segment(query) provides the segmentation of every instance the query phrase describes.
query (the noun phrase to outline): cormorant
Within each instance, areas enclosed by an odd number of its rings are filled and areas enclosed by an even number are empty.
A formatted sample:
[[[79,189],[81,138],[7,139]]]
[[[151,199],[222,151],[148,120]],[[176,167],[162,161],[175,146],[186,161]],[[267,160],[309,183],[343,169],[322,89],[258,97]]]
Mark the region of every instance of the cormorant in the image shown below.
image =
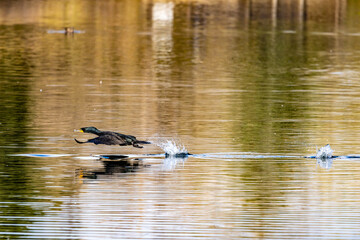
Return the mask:
[[[134,147],[139,148],[143,148],[143,146],[138,145],[141,144],[151,144],[150,142],[137,140],[136,137],[115,132],[107,131],[101,131],[94,127],[83,127],[82,129],[81,127],[81,132],[88,133],[90,133],[98,135],[98,137],[91,139],[88,140],[84,142],[78,141],[78,140],[74,138],[75,141],[80,144],[87,143],[101,144],[110,145],[117,145],[124,146],[131,145]]]
[[[73,34],[75,31],[74,27],[65,27],[64,30],[65,35],[68,34]]]

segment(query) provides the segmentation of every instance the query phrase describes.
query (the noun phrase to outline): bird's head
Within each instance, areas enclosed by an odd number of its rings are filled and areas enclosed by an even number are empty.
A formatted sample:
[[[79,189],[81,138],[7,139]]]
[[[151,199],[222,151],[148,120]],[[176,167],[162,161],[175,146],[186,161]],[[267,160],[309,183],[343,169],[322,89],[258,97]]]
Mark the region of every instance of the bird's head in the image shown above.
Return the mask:
[[[91,133],[96,134],[100,132],[100,130],[99,130],[95,127],[84,127],[79,130],[82,132],[87,133]]]

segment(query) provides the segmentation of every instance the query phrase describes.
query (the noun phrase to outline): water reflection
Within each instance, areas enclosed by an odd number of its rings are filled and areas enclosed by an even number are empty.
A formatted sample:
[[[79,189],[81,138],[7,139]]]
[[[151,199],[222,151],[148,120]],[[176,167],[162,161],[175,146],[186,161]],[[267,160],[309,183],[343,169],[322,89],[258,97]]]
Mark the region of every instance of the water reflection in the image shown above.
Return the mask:
[[[331,158],[317,158],[316,161],[317,159],[317,164],[322,168],[329,169],[331,168],[333,163],[333,159]]]
[[[122,159],[105,160],[101,160],[103,167],[95,170],[78,169],[76,172],[76,175],[81,178],[85,178],[98,179],[100,178],[103,179],[107,177],[121,176],[123,176],[118,174],[121,174],[131,172],[135,172],[140,170],[145,167],[149,167],[151,165],[145,164],[144,164],[143,160],[138,158],[125,158],[127,159],[120,158]]]
[[[179,157],[171,155],[170,155],[166,157],[165,157],[162,164],[162,170],[165,171],[172,171],[176,169],[178,167],[184,166],[185,162],[186,161],[188,157],[187,156]]]

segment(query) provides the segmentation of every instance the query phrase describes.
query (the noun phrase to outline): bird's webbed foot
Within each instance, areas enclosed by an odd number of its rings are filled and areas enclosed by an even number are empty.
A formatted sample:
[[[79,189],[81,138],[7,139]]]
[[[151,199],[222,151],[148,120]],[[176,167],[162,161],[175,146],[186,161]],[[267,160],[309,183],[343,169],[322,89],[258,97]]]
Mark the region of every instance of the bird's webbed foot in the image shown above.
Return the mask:
[[[143,148],[144,147],[137,144],[133,144],[133,147],[139,148]]]

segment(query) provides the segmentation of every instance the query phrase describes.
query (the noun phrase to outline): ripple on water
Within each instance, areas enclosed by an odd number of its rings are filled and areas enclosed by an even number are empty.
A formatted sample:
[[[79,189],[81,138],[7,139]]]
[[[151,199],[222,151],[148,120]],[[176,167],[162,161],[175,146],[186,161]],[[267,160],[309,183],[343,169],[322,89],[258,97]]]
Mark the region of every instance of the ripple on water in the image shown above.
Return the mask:
[[[72,154],[9,154],[9,156],[16,156],[31,157],[61,157],[72,156]]]

